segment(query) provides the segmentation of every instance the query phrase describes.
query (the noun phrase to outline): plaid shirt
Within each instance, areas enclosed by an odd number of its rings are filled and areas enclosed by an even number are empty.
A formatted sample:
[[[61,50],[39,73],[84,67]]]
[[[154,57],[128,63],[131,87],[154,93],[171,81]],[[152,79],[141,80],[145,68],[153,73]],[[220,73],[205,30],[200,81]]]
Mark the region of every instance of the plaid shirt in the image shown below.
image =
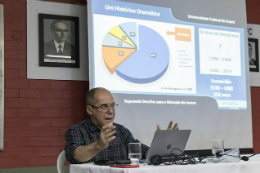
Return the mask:
[[[96,127],[96,125],[92,123],[91,119],[87,117],[87,119],[74,125],[66,132],[65,137],[66,141],[65,151],[67,160],[72,164],[77,163],[81,163],[74,158],[74,153],[76,148],[80,146],[87,145],[96,141],[100,138],[100,129]],[[127,160],[128,158],[128,152],[127,154],[128,147],[128,143],[135,142],[140,142],[139,140],[135,139],[134,138],[132,134],[128,129],[121,125],[116,123],[113,123],[114,126],[116,126],[116,132],[115,134],[116,138],[110,142],[108,148],[105,149],[100,152],[95,156],[88,161],[86,162],[93,162],[99,160],[109,160],[113,161],[120,160]],[[141,145],[142,149],[142,158],[145,158],[145,155],[149,148],[149,147],[143,144]]]

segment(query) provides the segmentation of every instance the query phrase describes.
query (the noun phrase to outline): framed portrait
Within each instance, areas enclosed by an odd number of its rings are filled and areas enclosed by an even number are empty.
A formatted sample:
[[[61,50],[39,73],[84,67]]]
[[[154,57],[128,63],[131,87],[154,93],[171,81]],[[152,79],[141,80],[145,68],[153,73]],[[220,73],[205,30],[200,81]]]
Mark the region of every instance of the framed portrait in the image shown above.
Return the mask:
[[[258,39],[253,38],[249,38],[248,41],[248,54],[249,54],[248,56],[250,71],[255,72],[259,72],[259,62],[258,47]]]
[[[55,15],[43,14],[39,14],[39,66],[56,67],[65,67],[78,68],[80,67],[79,56],[79,21],[78,17],[68,16]]]

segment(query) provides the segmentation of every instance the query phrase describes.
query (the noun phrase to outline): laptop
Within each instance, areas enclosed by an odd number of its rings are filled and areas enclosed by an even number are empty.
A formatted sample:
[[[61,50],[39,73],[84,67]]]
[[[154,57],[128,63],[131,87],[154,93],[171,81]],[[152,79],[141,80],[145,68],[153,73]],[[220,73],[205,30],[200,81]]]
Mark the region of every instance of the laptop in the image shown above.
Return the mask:
[[[151,157],[155,155],[159,155],[162,156],[166,154],[171,154],[172,149],[177,148],[181,150],[182,151],[184,151],[185,148],[189,137],[191,132],[191,130],[156,130],[150,148],[148,155],[146,159],[146,163],[151,163],[150,160]],[[173,153],[180,154],[182,153],[178,150],[173,150]]]

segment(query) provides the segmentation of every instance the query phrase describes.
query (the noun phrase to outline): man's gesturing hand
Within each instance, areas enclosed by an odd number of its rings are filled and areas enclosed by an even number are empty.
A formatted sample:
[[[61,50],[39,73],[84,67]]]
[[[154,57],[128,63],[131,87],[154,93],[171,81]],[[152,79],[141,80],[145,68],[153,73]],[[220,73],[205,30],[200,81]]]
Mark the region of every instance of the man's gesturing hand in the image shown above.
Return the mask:
[[[110,127],[110,125],[106,125],[102,127],[100,134],[100,138],[97,142],[98,145],[102,150],[107,148],[108,147],[110,142],[115,139],[115,136],[111,136],[115,134],[115,129],[116,127],[114,126]]]
[[[174,128],[171,128],[173,123],[173,121],[170,121],[169,126],[168,124],[167,130],[179,130],[178,123],[174,123],[176,124],[172,127]],[[157,130],[161,130],[160,126],[158,124],[157,126]]]

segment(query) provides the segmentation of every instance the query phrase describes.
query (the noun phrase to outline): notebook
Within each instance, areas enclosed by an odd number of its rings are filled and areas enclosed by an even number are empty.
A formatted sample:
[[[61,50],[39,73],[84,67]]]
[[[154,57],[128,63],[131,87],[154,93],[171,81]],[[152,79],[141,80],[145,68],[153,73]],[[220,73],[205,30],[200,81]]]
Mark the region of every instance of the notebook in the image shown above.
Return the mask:
[[[151,163],[150,160],[151,157],[155,155],[159,155],[162,156],[166,154],[171,154],[172,149],[177,148],[181,150],[182,151],[184,151],[185,148],[189,137],[191,132],[191,130],[157,130],[154,135],[150,148],[148,155],[146,159],[146,163]],[[180,151],[178,150],[173,150],[173,153],[180,154]]]

